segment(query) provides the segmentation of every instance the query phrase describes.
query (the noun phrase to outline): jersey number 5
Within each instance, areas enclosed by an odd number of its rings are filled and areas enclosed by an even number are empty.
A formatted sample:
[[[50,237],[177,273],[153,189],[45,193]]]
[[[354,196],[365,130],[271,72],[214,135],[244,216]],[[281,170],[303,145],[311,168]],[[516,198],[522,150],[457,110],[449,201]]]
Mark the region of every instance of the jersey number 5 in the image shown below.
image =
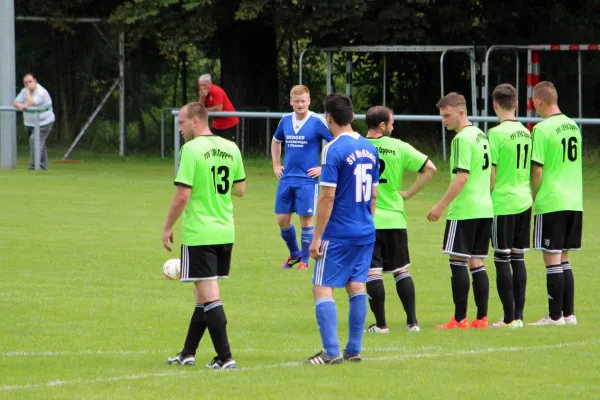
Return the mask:
[[[482,170],[486,170],[489,168],[490,162],[489,154],[487,150],[487,145],[485,145],[483,146],[484,150],[484,160],[482,168]]]
[[[355,198],[356,202],[367,202],[371,199],[372,185],[372,177],[369,172],[372,168],[372,164],[358,164],[354,170],[355,180]]]
[[[230,185],[229,178],[229,168],[226,166],[221,166],[217,167],[212,165],[211,171],[213,175],[213,180],[216,192],[220,194],[227,194],[229,190]],[[218,184],[217,179],[219,182]]]

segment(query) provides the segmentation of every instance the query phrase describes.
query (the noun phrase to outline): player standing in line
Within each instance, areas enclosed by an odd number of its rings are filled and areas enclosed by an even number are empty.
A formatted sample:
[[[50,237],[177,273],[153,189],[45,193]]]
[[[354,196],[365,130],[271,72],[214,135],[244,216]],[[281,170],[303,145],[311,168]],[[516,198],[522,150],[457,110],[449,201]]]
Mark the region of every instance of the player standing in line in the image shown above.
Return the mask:
[[[374,219],[376,230],[376,240],[366,285],[371,310],[375,316],[376,322],[368,328],[367,332],[389,333],[385,315],[385,290],[381,271],[393,274],[396,282],[396,290],[405,310],[407,318],[406,330],[418,332],[419,328],[416,315],[414,282],[407,269],[410,265],[407,232],[407,218],[404,209],[404,201],[411,198],[422,189],[425,184],[429,182],[436,171],[436,167],[429,158],[407,143],[391,137],[394,122],[392,109],[381,106],[370,107],[366,114],[367,139],[377,147],[379,156],[379,180],[377,208]],[[418,172],[416,182],[406,191],[401,191],[403,172],[408,171]]]
[[[496,269],[496,282],[499,296],[503,306],[504,316],[499,322],[493,323],[491,327],[500,327],[519,328],[523,327],[523,312],[525,301],[527,277],[523,253],[529,249],[532,204],[530,182],[531,134],[516,118],[517,98],[517,90],[511,84],[501,84],[495,88],[492,94],[494,110],[500,121],[499,125],[489,130],[488,135],[491,150],[492,172],[492,196],[494,215],[494,221],[492,231],[492,245],[495,251],[494,258]]]
[[[280,179],[277,190],[275,204],[275,211],[282,238],[286,243],[290,253],[282,268],[291,268],[298,263],[298,271],[307,269],[310,255],[309,248],[314,232],[313,219],[319,190],[318,179],[321,173],[319,158],[322,140],[330,141],[334,139],[329,131],[325,119],[309,111],[310,101],[310,94],[308,88],[302,85],[297,85],[290,90],[290,104],[293,108],[293,113],[283,116],[272,139],[271,151],[274,173]],[[298,246],[295,227],[292,222],[292,216],[294,212],[298,214],[302,228],[301,239],[301,251]],[[284,159],[284,166],[281,166],[281,142],[287,144]]]
[[[227,321],[220,296],[218,279],[228,278],[235,233],[231,195],[242,197],[245,191],[245,174],[240,151],[235,143],[212,134],[208,124],[208,112],[201,103],[189,103],[181,109],[179,115],[179,130],[186,142],[180,151],[180,164],[175,181],[176,189],[164,226],[162,238],[163,246],[170,252],[173,239],[172,227],[183,212],[181,250],[181,282],[194,282],[196,303],[183,349],[174,357],[168,359],[168,364],[195,365],[195,354],[204,332],[208,329],[217,355],[207,366],[211,368],[225,370],[238,368],[231,352],[226,329]]]
[[[310,246],[310,254],[316,261],[313,277],[313,290],[317,320],[324,350],[308,359],[310,364],[338,364],[344,361],[360,361],[363,331],[367,312],[364,283],[366,282],[375,240],[375,226],[373,220],[376,205],[378,178],[378,160],[377,149],[367,140],[353,130],[351,124],[354,116],[351,99],[345,95],[333,94],[325,99],[325,110],[328,126],[336,139],[324,147],[322,159],[321,193],[319,199],[314,237]],[[333,288],[345,288],[349,296],[349,325],[348,341],[342,355],[337,336],[337,314],[333,296]]]
[[[487,257],[493,218],[492,201],[490,191],[491,165],[488,139],[484,133],[468,121],[465,98],[460,94],[452,92],[442,98],[437,104],[443,123],[447,129],[457,132],[451,144],[451,183],[446,193],[438,203],[431,208],[427,217],[429,221],[436,221],[440,219],[446,206],[448,211],[442,252],[449,255],[452,274],[451,283],[455,312],[448,323],[437,326],[437,329],[470,328],[489,328],[487,314],[489,295],[489,282],[483,259]],[[467,318],[468,295],[470,287],[468,267],[472,275],[474,296],[477,307],[477,316],[470,325]]]
[[[549,316],[529,325],[576,325],[577,321],[574,312],[574,278],[568,258],[568,251],[578,251],[581,247],[583,208],[583,193],[581,149],[582,138],[578,126],[569,118],[562,114],[557,104],[558,98],[556,89],[551,82],[541,82],[534,87],[532,97],[536,111],[544,120],[535,126],[533,132],[533,145],[531,173],[531,183],[534,203],[534,249],[543,251],[543,258],[546,266]]]

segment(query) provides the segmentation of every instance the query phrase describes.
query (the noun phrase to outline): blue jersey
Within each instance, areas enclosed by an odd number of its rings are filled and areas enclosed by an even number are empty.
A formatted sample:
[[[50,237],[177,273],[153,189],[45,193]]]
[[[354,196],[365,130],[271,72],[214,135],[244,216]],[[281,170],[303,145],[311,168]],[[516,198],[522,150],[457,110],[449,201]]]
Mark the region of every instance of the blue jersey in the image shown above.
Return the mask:
[[[361,245],[375,242],[375,227],[371,210],[371,201],[372,187],[378,185],[379,179],[378,165],[379,159],[376,147],[366,139],[354,132],[350,133],[344,132],[323,149],[321,186],[337,187],[332,212],[323,234],[322,240],[331,240],[343,243]]]
[[[325,119],[311,112],[308,115],[304,120],[300,121],[295,120],[294,113],[283,116],[278,126],[274,135],[274,140],[285,143],[284,167],[283,176],[280,182],[291,183],[301,183],[314,184],[318,183],[318,178],[312,178],[308,176],[308,170],[319,166],[319,157],[322,139],[328,142],[333,141],[333,137],[329,131]],[[299,130],[295,129],[294,123],[296,123]]]

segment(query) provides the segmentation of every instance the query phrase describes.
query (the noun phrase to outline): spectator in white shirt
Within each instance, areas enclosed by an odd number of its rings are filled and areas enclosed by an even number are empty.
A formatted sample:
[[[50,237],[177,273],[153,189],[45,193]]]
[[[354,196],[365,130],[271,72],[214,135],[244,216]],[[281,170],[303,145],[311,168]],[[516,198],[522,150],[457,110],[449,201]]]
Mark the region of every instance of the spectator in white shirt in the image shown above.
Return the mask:
[[[40,167],[43,171],[48,169],[48,160],[46,144],[46,140],[49,135],[55,120],[55,116],[52,110],[52,101],[47,90],[39,84],[32,74],[26,74],[24,77],[24,87],[20,92],[13,103],[15,107],[24,112],[24,123],[29,137],[30,149],[30,164],[29,169],[33,171],[35,162],[34,141],[34,131],[36,115],[26,111],[28,107],[48,108],[48,110],[39,114],[40,126],[40,140],[41,152]]]

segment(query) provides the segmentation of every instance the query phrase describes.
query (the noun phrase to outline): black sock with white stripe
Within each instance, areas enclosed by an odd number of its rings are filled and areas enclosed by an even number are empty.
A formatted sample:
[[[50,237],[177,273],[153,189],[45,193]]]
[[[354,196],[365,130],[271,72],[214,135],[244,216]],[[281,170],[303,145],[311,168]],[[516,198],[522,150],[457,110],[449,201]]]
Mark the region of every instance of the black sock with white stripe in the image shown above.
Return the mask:
[[[477,308],[477,319],[481,319],[487,317],[489,297],[489,279],[485,267],[481,266],[470,270],[472,276],[473,282],[473,290],[475,301]]]
[[[186,355],[195,355],[200,342],[203,335],[206,329],[206,326],[204,312],[204,307],[202,303],[196,303],[195,309],[190,321],[187,335],[182,353]]]
[[[450,266],[452,273],[451,282],[453,298],[455,308],[454,317],[459,323],[466,318],[467,314],[468,296],[470,288],[469,271],[468,273],[467,262],[455,260],[450,260]]]
[[[403,272],[395,276],[396,284],[396,289],[405,310],[407,318],[407,325],[417,324],[416,314],[415,299],[415,289],[413,280],[409,272]]]
[[[380,328],[387,327],[385,312],[385,292],[383,280],[381,275],[370,275],[367,279],[366,286],[367,296],[368,294],[370,308],[374,315],[376,320],[376,326]]]
[[[527,274],[523,253],[512,252],[510,256],[510,260],[512,268],[513,280],[513,289],[514,303],[515,319],[523,320],[523,315],[526,296]]]
[[[553,320],[557,320],[561,318],[562,314],[563,299],[565,284],[563,271],[563,267],[559,264],[557,265],[551,265],[546,267],[547,279],[547,287],[549,307],[549,315]]]
[[[494,261],[496,269],[496,283],[499,296],[503,306],[504,316],[503,320],[505,323],[509,323],[513,321],[515,317],[514,300],[513,279],[511,271],[510,258],[510,254],[497,252],[494,255]]]
[[[574,284],[574,278],[572,270],[569,262],[566,261],[561,264],[563,270],[564,282],[564,289],[562,311],[563,309],[563,316],[569,316],[574,315],[574,293],[575,289]]]
[[[205,319],[207,327],[213,343],[214,348],[220,361],[225,361],[232,357],[226,329],[227,321],[222,302],[219,300],[215,300],[204,304]]]

